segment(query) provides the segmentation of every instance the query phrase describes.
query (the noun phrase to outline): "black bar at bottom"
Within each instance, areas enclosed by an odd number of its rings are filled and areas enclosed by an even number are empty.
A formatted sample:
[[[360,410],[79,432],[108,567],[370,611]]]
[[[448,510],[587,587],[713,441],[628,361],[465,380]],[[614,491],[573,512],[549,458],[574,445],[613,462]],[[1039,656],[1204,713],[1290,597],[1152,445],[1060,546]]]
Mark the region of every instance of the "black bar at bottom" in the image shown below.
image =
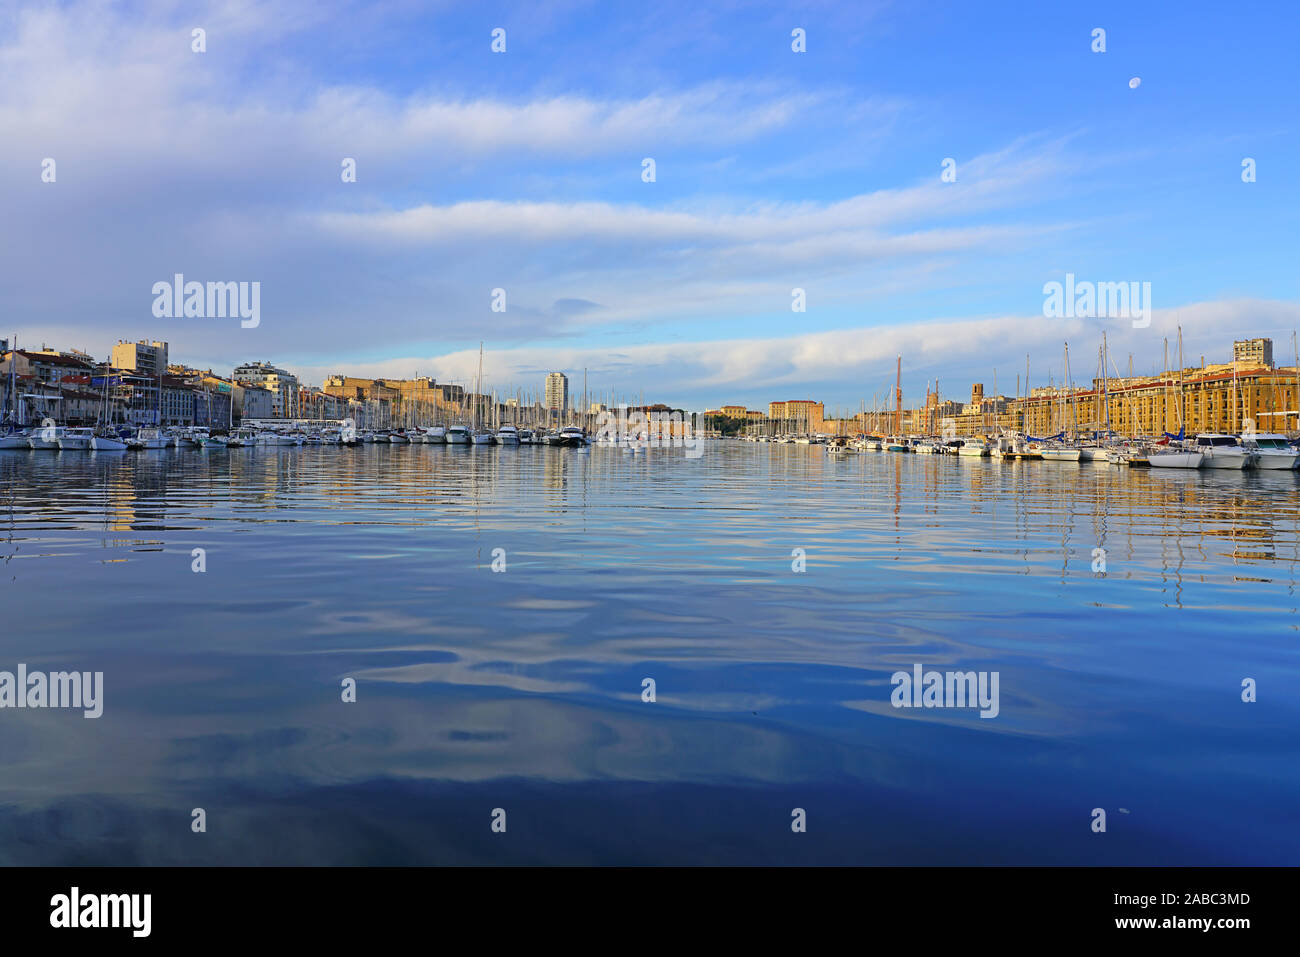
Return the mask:
[[[703,930],[733,939],[787,932],[819,935],[852,924],[869,937],[910,927],[927,945],[948,940],[959,942],[1092,938],[1181,941],[1196,936],[1229,946],[1260,930],[1277,934],[1289,923],[1283,913],[1294,893],[1296,871],[1284,868],[773,868],[769,869],[323,868],[13,868],[0,870],[5,940],[42,938],[80,941],[240,943],[284,939],[298,945],[364,943],[401,935],[447,934],[495,944],[516,935],[538,939],[563,926],[562,937],[574,943],[599,930],[688,944]]]

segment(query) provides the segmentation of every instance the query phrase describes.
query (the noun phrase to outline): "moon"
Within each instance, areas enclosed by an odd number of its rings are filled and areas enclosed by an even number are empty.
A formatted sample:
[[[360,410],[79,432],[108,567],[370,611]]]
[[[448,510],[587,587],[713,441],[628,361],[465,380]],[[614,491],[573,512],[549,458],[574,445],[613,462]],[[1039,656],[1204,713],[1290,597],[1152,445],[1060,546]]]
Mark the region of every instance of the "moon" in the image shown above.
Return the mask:
[[[1140,86],[1141,82],[1141,78],[1135,76],[1129,80],[1128,86],[1132,89],[1136,89]]]

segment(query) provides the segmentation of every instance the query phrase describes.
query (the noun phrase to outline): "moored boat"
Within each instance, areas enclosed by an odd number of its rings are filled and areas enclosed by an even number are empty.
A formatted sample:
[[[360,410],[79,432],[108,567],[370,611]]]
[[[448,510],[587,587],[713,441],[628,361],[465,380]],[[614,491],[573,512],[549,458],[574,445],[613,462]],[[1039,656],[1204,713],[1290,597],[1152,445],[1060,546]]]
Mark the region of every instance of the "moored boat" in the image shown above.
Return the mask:
[[[552,444],[558,445],[564,447],[577,447],[586,445],[586,438],[585,434],[581,428],[574,426],[566,426],[559,430]]]
[[[1051,445],[1040,445],[1037,450],[1044,461],[1065,461],[1076,462],[1080,461],[1081,449],[1072,447]]]
[[[93,447],[94,430],[90,428],[63,428],[59,434],[56,440],[59,449],[63,451],[90,451]]]
[[[33,450],[59,451],[59,440],[64,430],[62,426],[43,425],[32,430],[28,436],[29,447]]]
[[[1284,436],[1271,433],[1257,433],[1243,441],[1245,447],[1257,455],[1255,467],[1270,470],[1294,470],[1300,463],[1300,451],[1291,446]]]
[[[127,439],[127,448],[135,450],[158,450],[171,447],[171,438],[163,433],[159,428],[146,426],[138,429],[136,433]]]
[[[1203,454],[1202,468],[1241,470],[1252,466],[1258,456],[1241,445],[1236,436],[1214,433],[1201,433],[1195,440],[1195,449]]]
[[[0,450],[30,450],[29,433],[24,430],[13,430],[4,434],[0,434]]]
[[[1203,453],[1172,444],[1165,446],[1155,446],[1147,451],[1147,464],[1153,468],[1166,468],[1197,469],[1201,467],[1204,458]]]

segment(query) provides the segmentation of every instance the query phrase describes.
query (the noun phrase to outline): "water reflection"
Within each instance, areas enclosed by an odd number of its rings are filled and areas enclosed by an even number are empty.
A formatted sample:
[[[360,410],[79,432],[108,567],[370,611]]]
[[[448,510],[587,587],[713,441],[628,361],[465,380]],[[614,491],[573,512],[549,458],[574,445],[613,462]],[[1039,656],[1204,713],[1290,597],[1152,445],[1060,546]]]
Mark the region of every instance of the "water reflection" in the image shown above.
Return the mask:
[[[2,862],[729,862],[1296,863],[1300,841],[1287,823],[1300,787],[1294,760],[1298,478],[1290,473],[1189,473],[871,453],[834,460],[817,447],[717,443],[696,460],[679,451],[393,446],[104,454],[0,453],[6,576],[0,667],[104,670],[106,711],[97,722],[50,710],[0,710],[0,834],[41,837],[0,842]],[[989,722],[968,711],[898,711],[889,706],[890,674],[913,665],[1001,672],[1002,714]],[[505,851],[477,835],[492,806],[517,807],[521,841]],[[223,843],[194,857],[187,812],[199,805],[224,824]],[[1134,809],[1103,845],[1089,840],[1088,811],[1107,802]],[[790,845],[788,815],[801,805],[819,827]],[[1242,705],[1237,690],[1244,675],[1268,689],[1258,705]],[[340,702],[342,678],[358,679],[357,704]],[[657,702],[640,699],[645,676],[657,681]],[[205,549],[207,572],[190,571],[194,548]],[[807,572],[791,570],[795,548],[806,551]],[[494,549],[504,549],[506,572],[491,571]]]

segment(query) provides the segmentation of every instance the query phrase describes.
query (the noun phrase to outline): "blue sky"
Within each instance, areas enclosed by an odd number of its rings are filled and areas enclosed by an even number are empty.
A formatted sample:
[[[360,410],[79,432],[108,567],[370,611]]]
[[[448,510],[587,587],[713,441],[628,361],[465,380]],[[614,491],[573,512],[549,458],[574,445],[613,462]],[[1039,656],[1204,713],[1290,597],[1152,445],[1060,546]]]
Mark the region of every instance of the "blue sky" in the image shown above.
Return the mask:
[[[1120,363],[1150,370],[1181,323],[1189,359],[1224,360],[1233,336],[1272,335],[1280,357],[1300,320],[1298,58],[1300,22],[1291,3],[1140,3],[510,4],[326,3],[8,4],[0,13],[0,199],[4,333],[104,355],[116,338],[167,338],[178,360],[221,368],[263,357],[318,381],[329,371],[467,379],[484,340],[489,385],[538,392],[554,367],[591,386],[695,408],[808,396],[848,409],[885,392],[900,352],[909,399],[938,377],[951,395],[993,378],[1008,393],[1029,352],[1036,385],[1060,374],[1061,341],[1070,339],[1076,374],[1092,375],[1103,328]],[[252,330],[225,319],[155,319],[150,287],[179,271],[191,279],[261,281],[262,324]],[[1045,319],[1042,286],[1069,273],[1096,281],[1150,281],[1156,318],[1145,330],[1120,320]],[[357,159],[357,183],[340,182],[341,158]],[[191,52],[191,28],[207,30],[207,52]],[[39,181],[44,157],[57,159],[56,183]],[[806,289],[807,312],[790,311],[792,288]],[[491,312],[491,289],[506,289],[506,313]],[[1257,182],[1241,182],[1242,158],[1257,161]],[[490,51],[493,28],[506,29],[506,53]],[[793,28],[806,30],[807,53],[791,52]],[[939,181],[945,157],[956,160],[957,182]],[[1095,27],[1106,29],[1106,53],[1091,52]],[[656,160],[656,182],[641,181],[643,158]]]

